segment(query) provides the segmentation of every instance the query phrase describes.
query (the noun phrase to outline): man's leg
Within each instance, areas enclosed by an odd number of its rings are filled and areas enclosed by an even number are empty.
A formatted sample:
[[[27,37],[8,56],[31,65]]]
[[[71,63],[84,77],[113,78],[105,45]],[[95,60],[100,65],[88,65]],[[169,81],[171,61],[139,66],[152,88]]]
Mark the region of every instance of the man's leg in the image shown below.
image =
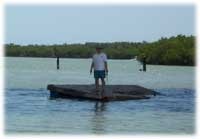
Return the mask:
[[[105,82],[104,78],[101,78],[102,85],[103,89],[105,86]]]
[[[104,78],[101,78],[102,88],[102,89],[101,93],[102,97],[105,90],[105,82]]]
[[[97,78],[95,78],[95,83],[96,91],[99,91],[99,79]]]

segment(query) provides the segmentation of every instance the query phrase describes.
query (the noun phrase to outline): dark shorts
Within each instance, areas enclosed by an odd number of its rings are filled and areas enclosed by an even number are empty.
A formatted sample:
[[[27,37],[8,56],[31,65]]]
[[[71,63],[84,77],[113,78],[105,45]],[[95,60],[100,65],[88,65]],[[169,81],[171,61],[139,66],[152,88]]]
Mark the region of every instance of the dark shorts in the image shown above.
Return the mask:
[[[101,78],[105,78],[105,70],[94,70],[94,78],[97,79]]]

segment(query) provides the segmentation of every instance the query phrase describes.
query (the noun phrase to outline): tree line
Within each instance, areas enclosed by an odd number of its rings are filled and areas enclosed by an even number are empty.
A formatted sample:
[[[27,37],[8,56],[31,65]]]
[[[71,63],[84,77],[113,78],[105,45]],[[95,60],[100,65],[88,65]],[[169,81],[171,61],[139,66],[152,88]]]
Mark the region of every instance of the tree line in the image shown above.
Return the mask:
[[[102,47],[104,52],[107,54],[108,58],[113,59],[132,59],[137,57],[140,62],[145,55],[147,64],[164,65],[182,65],[195,66],[195,36],[176,35],[178,36],[174,36],[167,38],[163,38],[163,37],[156,41],[152,42],[111,42],[105,43],[87,42],[83,44],[71,44],[63,43],[65,44],[42,45],[34,44],[26,45],[12,44],[14,43],[5,44],[5,56],[12,57],[51,57],[72,58],[90,58],[95,52],[95,47]]]

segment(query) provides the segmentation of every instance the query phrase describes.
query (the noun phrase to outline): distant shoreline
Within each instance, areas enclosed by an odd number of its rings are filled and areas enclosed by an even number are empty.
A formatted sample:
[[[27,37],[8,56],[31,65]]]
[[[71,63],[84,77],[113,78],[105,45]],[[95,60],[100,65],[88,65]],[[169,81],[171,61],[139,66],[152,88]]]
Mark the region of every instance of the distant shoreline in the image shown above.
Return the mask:
[[[25,46],[11,43],[5,45],[5,57],[28,57],[49,58],[53,58],[57,57],[64,58],[91,58],[95,51],[95,47],[99,46],[103,48],[103,50],[107,55],[109,59],[123,60],[128,60],[137,58],[138,61],[142,62],[143,57],[146,56],[146,63],[150,65],[163,65],[186,66],[195,66],[195,36],[176,35],[178,36],[173,36],[169,38],[162,38],[157,41],[149,43],[144,41],[142,42],[123,42],[101,43],[97,43],[93,42],[82,44],[68,44],[40,45],[34,44],[36,45],[27,45]]]

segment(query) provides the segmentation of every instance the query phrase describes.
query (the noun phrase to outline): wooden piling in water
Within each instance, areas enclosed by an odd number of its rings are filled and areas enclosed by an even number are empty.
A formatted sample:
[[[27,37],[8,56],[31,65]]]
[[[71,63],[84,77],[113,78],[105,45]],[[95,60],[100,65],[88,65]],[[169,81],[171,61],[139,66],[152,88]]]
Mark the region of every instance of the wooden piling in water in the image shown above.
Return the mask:
[[[59,62],[60,64],[59,60],[59,57],[57,57],[57,71],[60,67]]]
[[[146,57],[144,55],[143,60],[143,71],[147,72],[146,71]]]

